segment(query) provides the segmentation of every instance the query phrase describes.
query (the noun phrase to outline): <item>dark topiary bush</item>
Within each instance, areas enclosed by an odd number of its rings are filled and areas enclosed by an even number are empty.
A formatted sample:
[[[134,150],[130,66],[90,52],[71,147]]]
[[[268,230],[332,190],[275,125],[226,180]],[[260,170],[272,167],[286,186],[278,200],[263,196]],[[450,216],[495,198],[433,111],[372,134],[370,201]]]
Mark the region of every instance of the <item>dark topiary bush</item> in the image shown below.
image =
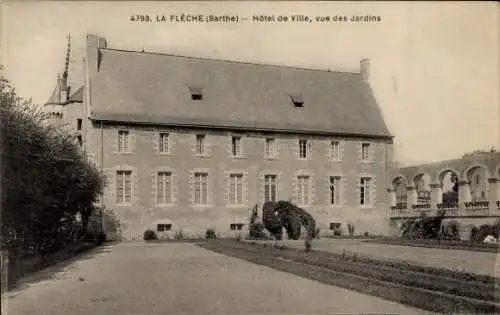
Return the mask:
[[[205,237],[207,239],[217,239],[217,236],[214,229],[209,228],[209,229],[206,230]]]
[[[144,232],[143,238],[145,241],[152,240],[157,240],[158,238],[156,232],[150,229],[149,229]]]
[[[264,232],[264,227],[263,223],[257,222],[254,223],[250,225],[249,235],[251,239],[265,239],[266,237],[265,233]]]

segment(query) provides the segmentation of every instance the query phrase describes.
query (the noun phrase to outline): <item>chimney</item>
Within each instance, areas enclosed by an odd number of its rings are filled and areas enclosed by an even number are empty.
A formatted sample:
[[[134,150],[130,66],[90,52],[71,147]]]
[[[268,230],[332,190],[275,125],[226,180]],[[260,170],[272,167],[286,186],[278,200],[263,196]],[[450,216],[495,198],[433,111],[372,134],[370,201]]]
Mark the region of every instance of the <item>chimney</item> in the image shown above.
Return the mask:
[[[366,58],[365,58],[360,61],[360,72],[362,75],[365,81],[368,81],[370,77],[370,59]]]
[[[90,73],[98,72],[99,68],[101,59],[99,49],[108,47],[107,46],[106,38],[97,36],[98,35],[89,34],[87,37],[87,61]]]

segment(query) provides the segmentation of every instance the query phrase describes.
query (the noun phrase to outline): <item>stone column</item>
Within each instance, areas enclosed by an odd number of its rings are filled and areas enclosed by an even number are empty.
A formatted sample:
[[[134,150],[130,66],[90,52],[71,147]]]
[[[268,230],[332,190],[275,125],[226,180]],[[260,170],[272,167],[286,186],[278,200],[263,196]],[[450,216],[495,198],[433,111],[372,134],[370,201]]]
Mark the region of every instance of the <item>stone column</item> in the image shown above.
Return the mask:
[[[437,205],[441,203],[442,203],[442,185],[440,184],[430,184],[431,190],[431,207],[433,210],[437,209]]]
[[[388,206],[391,207],[395,206],[396,204],[396,194],[395,189],[387,189],[388,197]]]
[[[490,211],[498,211],[498,207],[496,203],[500,198],[500,180],[496,178],[488,178],[489,189],[488,192],[488,197],[490,209]],[[489,212],[492,213],[494,212]]]
[[[458,184],[458,196],[459,200],[458,200],[460,204],[471,201],[470,182],[468,181],[459,181]]]
[[[417,204],[418,200],[417,190],[416,187],[412,186],[408,186],[406,187],[407,191],[407,206],[409,210],[411,210],[413,205]]]

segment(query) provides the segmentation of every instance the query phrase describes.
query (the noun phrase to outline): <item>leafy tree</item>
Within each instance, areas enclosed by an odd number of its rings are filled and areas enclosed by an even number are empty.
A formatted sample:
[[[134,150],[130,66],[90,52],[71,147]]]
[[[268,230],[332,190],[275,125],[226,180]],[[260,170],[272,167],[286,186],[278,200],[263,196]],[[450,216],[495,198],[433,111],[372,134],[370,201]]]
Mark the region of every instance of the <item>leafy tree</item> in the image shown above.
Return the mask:
[[[46,115],[29,100],[25,100],[17,95],[12,85],[4,76],[2,71],[0,77],[0,109],[1,187],[2,191],[1,206],[1,215],[2,239],[7,240],[21,237],[25,247],[41,253],[54,251],[63,247],[77,235],[76,231],[79,227],[75,220],[78,213],[82,219],[82,228],[85,229],[94,210],[94,203],[105,185],[104,176],[83,156],[74,136],[48,124]]]

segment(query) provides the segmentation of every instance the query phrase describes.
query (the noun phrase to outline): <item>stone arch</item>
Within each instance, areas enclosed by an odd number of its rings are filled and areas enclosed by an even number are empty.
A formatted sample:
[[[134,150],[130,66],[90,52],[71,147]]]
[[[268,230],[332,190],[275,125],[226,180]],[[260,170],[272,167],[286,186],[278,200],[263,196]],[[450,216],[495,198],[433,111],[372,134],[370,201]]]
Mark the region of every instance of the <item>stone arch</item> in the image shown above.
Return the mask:
[[[392,189],[394,189],[396,197],[396,206],[402,206],[407,204],[407,188],[409,185],[408,181],[406,177],[402,175],[397,175],[392,179],[391,183]]]
[[[461,172],[458,171],[454,168],[448,167],[440,170],[436,173],[436,175],[434,183],[441,184],[442,184],[444,177],[450,172],[455,174],[458,180],[459,179],[461,178]]]
[[[490,172],[490,171],[487,166],[481,164],[475,163],[474,164],[470,166],[464,171],[462,180],[463,179],[464,181],[468,181],[470,180],[470,176],[473,171],[479,169],[484,169],[486,179],[490,177],[491,177]]]
[[[471,201],[483,201],[488,200],[488,192],[489,188],[488,179],[490,177],[490,173],[487,167],[483,165],[479,164],[475,164],[466,169],[463,175],[463,180],[469,183]]]
[[[418,173],[413,177],[412,182],[416,190],[417,194],[417,203],[420,204],[429,204],[431,200],[431,190],[430,185],[432,180],[430,175],[426,172],[421,172],[419,173]]]
[[[455,169],[451,168],[445,168],[440,171],[437,174],[436,182],[441,185],[442,195],[442,199],[443,203],[457,203],[459,199],[458,194],[458,183],[461,177],[461,173]]]
[[[404,182],[405,187],[409,186],[409,183],[407,179],[404,175],[398,174],[394,176],[393,177],[391,181],[392,188],[395,189],[395,185],[398,184],[398,180],[402,179]]]

